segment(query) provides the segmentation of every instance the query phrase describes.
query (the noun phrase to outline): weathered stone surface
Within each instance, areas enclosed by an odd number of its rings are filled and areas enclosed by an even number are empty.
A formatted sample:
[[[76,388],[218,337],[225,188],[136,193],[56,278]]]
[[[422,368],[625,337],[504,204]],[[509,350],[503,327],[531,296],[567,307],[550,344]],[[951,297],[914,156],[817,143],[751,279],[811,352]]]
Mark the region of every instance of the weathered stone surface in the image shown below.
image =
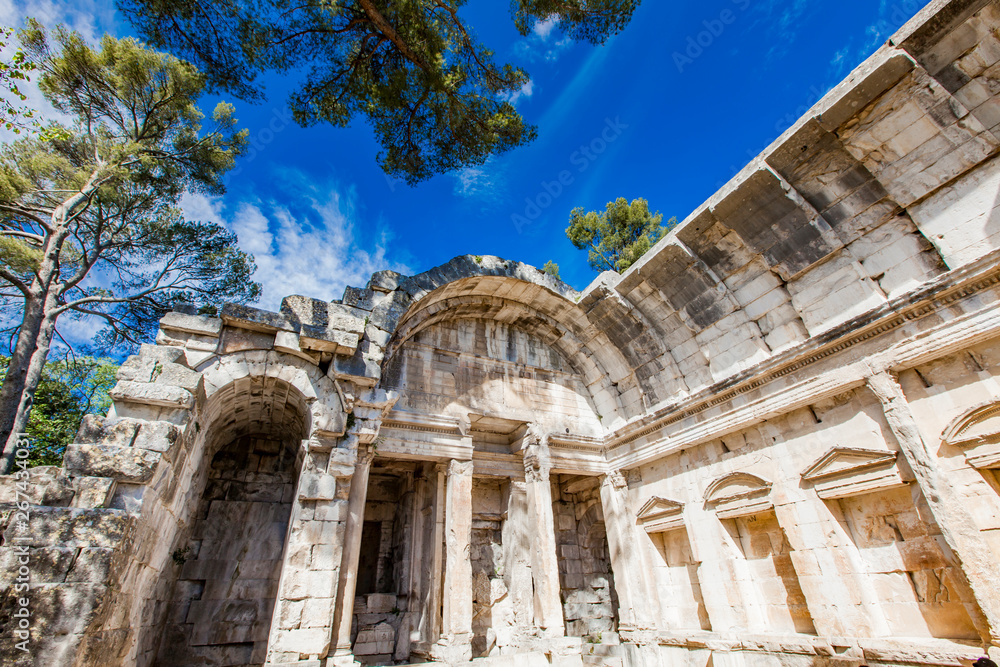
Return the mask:
[[[201,315],[192,315],[175,312],[169,312],[160,320],[160,326],[165,329],[174,329],[190,333],[211,336],[216,336],[220,334],[223,322],[221,318],[212,317]]]
[[[193,393],[197,391],[201,384],[202,378],[201,374],[191,370],[180,364],[159,362],[153,378],[156,383],[179,387],[187,390]]]
[[[30,530],[27,534],[27,541],[20,540],[14,541],[20,534],[21,524],[17,521],[8,519],[7,525],[3,533],[5,544],[23,544],[40,547],[56,546],[65,547],[114,547],[119,545],[126,536],[135,520],[119,510],[33,507],[30,514]]]
[[[45,505],[57,507],[69,505],[75,496],[72,482],[67,478],[64,469],[52,466],[39,466],[29,469],[24,473],[0,476],[0,503],[13,503],[25,502],[36,505]]]
[[[181,430],[175,425],[168,422],[157,421],[159,422],[142,422],[138,432],[132,444],[133,447],[161,453],[169,460],[173,457],[175,447],[179,443],[182,436]]]
[[[85,476],[74,479],[76,493],[72,505],[74,507],[88,509],[107,507],[111,502],[116,486],[116,480],[110,477],[95,477]]]
[[[140,345],[140,352],[139,356],[146,359],[153,359],[165,363],[170,363],[183,362],[184,352],[184,348],[148,344],[144,343]]]
[[[86,444],[103,444],[127,447],[132,445],[141,422],[131,419],[111,419],[89,414],[83,417],[80,428],[75,438],[75,442]]]
[[[122,380],[118,382],[109,394],[113,399],[156,406],[190,409],[194,403],[194,398],[190,391],[182,388],[166,385],[142,383]]]
[[[153,476],[162,457],[161,453],[138,448],[109,445],[71,444],[66,448],[65,461],[66,470],[73,474],[111,478],[118,481],[141,484],[149,481]]]

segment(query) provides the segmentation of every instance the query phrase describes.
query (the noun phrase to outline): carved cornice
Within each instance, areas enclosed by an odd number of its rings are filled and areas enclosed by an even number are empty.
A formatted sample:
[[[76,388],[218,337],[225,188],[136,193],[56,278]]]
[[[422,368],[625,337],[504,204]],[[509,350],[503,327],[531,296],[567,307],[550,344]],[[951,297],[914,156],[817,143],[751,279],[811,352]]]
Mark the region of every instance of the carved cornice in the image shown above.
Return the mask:
[[[683,512],[684,504],[674,500],[653,496],[637,511],[637,521],[647,533],[663,532],[679,528],[684,525]]]
[[[953,421],[942,433],[942,443],[962,449],[969,465],[981,469],[1000,468],[1000,401],[991,401],[974,407]]]
[[[709,485],[705,493],[705,506],[715,510],[718,517],[723,519],[744,516],[771,509],[773,504],[769,497],[772,483],[762,478],[747,472],[733,472],[718,478]]]
[[[434,415],[405,412],[393,410],[387,414],[382,423],[382,428],[386,428],[433,433],[437,433],[459,437],[464,436],[459,419]]]
[[[855,496],[905,484],[907,480],[903,476],[897,465],[897,453],[892,451],[842,447],[834,447],[806,469],[802,474],[802,479],[813,486],[817,494],[824,499],[834,499]]]

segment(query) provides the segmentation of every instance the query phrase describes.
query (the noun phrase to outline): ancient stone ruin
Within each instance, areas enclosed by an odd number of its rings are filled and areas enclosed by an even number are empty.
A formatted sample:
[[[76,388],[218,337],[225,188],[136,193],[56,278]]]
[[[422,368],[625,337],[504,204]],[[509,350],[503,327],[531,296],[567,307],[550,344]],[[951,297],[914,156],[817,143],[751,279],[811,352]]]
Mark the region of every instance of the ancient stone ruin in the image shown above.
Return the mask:
[[[290,295],[277,313],[227,305],[218,318],[173,311],[162,320],[157,341],[123,364],[110,415],[87,420],[60,467],[2,478],[0,660],[4,665],[337,667],[431,662],[536,667],[563,665],[698,667],[967,665],[983,652],[1000,659],[1000,71],[1000,6],[997,2],[935,1],[624,275],[605,273],[580,294],[531,267],[493,257],[462,257],[415,277],[381,271],[334,303]],[[28,652],[18,649],[24,608],[30,612]]]

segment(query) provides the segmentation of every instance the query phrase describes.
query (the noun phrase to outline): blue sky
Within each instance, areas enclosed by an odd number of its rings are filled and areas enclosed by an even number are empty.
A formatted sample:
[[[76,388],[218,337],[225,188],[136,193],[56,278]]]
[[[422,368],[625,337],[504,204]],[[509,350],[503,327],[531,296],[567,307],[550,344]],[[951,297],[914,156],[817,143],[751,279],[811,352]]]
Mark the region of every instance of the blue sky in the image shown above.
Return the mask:
[[[569,243],[564,232],[572,208],[599,209],[616,197],[646,197],[652,209],[682,220],[879,46],[923,5],[912,0],[705,0],[696,4],[645,0],[626,29],[601,47],[568,42],[551,22],[542,23],[527,39],[516,34],[505,1],[472,0],[463,12],[483,43],[495,51],[497,60],[523,66],[532,78],[512,102],[540,131],[537,141],[478,166],[412,186],[387,178],[374,162],[378,147],[362,119],[347,129],[295,126],[287,112],[288,81],[265,76],[268,101],[257,106],[233,99],[241,125],[249,128],[253,146],[231,175],[224,197],[186,196],[183,205],[190,218],[217,221],[238,233],[241,246],[255,255],[265,293],[259,305],[275,309],[284,295],[295,293],[326,299],[340,298],[345,285],[363,286],[371,272],[388,267],[412,275],[462,254],[491,254],[540,266],[550,259],[559,263],[563,280],[580,290],[595,277],[583,253]],[[0,23],[16,25],[29,13],[51,25],[61,20],[93,39],[107,31],[120,37],[131,32],[110,1],[0,0]]]

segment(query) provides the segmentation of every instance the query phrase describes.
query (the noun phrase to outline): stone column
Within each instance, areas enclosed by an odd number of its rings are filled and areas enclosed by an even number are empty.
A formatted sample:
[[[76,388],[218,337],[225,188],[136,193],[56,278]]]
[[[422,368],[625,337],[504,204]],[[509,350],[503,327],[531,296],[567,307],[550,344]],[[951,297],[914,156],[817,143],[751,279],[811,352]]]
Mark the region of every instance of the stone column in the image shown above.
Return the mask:
[[[652,628],[652,620],[643,599],[650,589],[643,585],[643,567],[640,556],[634,518],[630,515],[627,505],[627,485],[622,473],[615,471],[602,477],[600,492],[613,574],[619,605],[619,629],[627,631]]]
[[[371,450],[359,451],[349,493],[346,528],[334,610],[333,641],[334,652],[330,664],[345,667],[353,667],[354,661],[350,638],[357,578],[357,573],[370,469],[374,454]]]
[[[445,570],[443,595],[441,636],[434,649],[434,659],[452,663],[471,660],[472,619],[473,611],[471,554],[472,498],[472,461],[451,460],[448,467],[445,509]]]
[[[893,374],[883,371],[865,379],[867,385],[880,401],[887,421],[914,475],[931,514],[953,556],[957,572],[963,573],[967,588],[965,597],[974,601],[980,613],[970,610],[970,615],[984,641],[993,644],[992,654],[1000,644],[1000,589],[996,584],[998,568],[991,558],[991,551],[958,495],[941,473],[929,448],[923,439],[901,387]]]
[[[414,640],[420,654],[429,657],[429,646],[438,640],[440,633],[440,615],[443,560],[445,481],[445,466],[438,463],[428,470],[426,479],[420,485],[424,490],[422,494],[424,498],[420,512],[423,537],[420,552],[414,551],[415,556],[421,559],[420,563],[414,565],[413,571],[423,576],[419,581],[419,598],[415,603],[421,608],[416,623]]]
[[[543,630],[543,634],[552,637],[564,636],[563,613],[560,596],[559,572],[557,559],[552,506],[552,494],[549,476],[551,465],[547,445],[543,442],[537,442],[525,448],[524,461],[529,524],[532,528],[531,551],[531,569],[534,586],[534,616],[536,625]]]

